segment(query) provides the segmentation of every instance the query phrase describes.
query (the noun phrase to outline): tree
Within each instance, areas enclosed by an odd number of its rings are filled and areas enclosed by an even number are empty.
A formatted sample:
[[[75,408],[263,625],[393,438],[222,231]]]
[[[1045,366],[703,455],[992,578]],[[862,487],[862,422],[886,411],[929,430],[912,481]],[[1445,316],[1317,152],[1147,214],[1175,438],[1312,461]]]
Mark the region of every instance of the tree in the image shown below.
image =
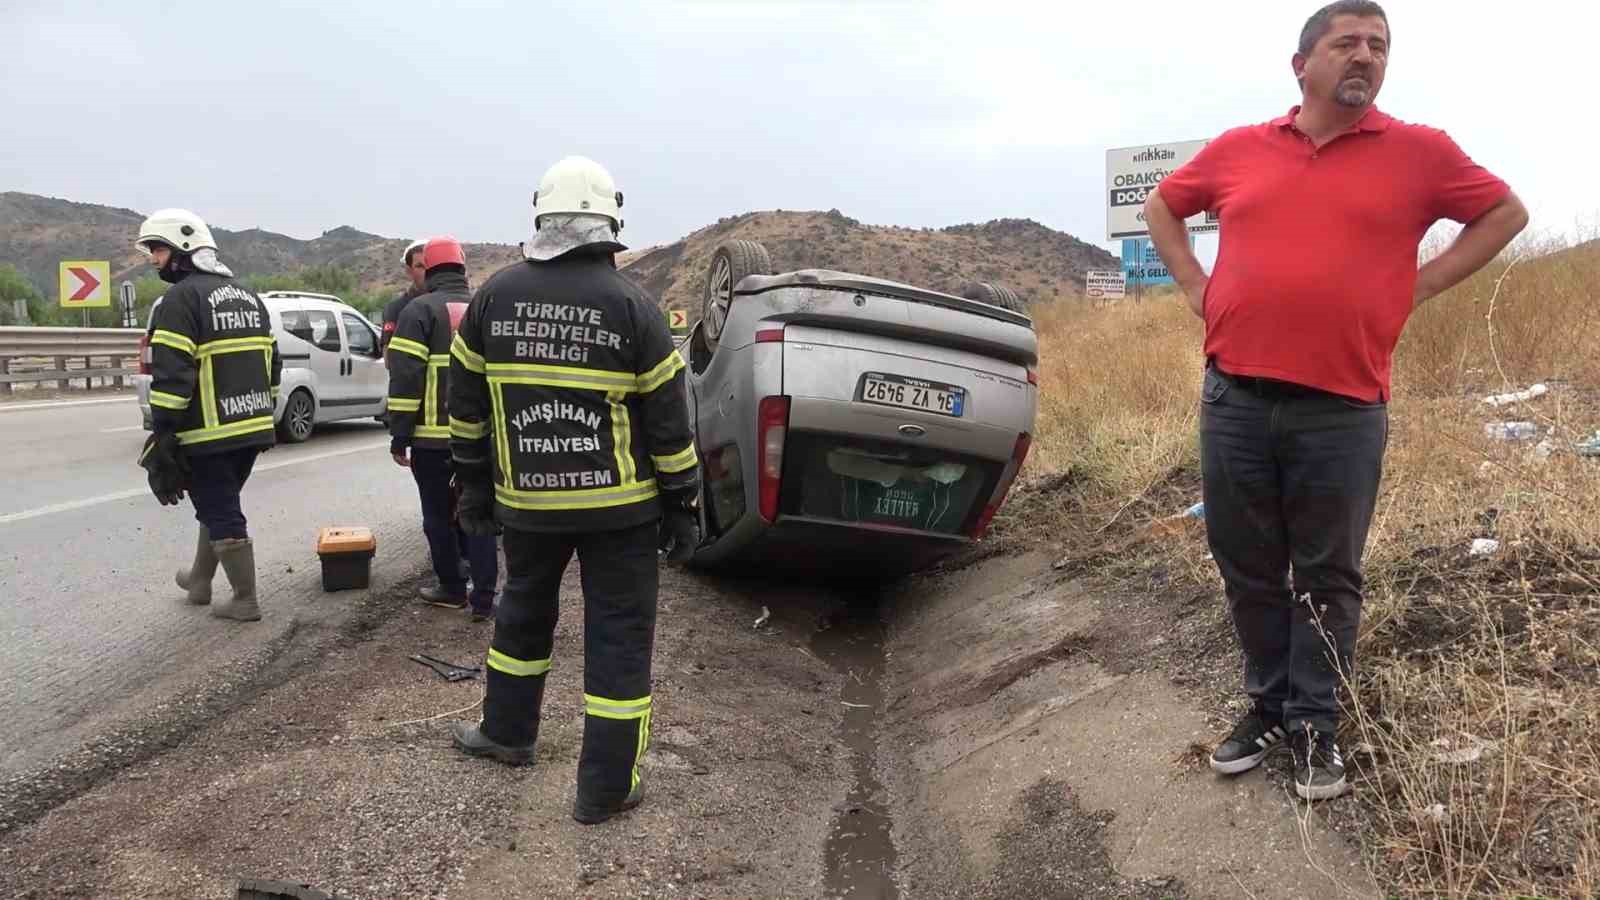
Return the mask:
[[[29,280],[11,264],[2,264],[0,268],[0,324],[28,324],[28,321],[17,321],[13,310],[18,299],[24,302],[31,317],[36,309],[43,307],[43,298]]]

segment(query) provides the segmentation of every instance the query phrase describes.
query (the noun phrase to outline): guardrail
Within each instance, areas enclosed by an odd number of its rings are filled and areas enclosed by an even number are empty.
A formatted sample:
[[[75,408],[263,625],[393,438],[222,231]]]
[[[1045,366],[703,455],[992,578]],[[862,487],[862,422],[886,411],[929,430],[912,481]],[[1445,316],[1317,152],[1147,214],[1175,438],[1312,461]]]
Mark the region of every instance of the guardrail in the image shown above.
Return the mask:
[[[114,380],[119,387],[124,386],[128,376],[136,374],[140,339],[144,332],[138,328],[91,328],[0,326],[0,394],[10,394],[14,383],[54,382],[62,388],[74,381],[82,378],[86,389],[93,387],[94,379]],[[96,360],[106,361],[97,367]]]

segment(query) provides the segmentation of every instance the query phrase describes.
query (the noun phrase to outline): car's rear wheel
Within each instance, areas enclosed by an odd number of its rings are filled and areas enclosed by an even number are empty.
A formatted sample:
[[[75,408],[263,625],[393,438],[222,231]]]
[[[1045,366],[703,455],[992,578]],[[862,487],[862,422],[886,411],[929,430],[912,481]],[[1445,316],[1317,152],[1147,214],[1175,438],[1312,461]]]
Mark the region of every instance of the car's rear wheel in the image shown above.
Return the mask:
[[[302,388],[293,391],[287,401],[279,429],[282,438],[289,443],[301,443],[309,438],[314,428],[314,419],[315,409],[314,402],[309,392]]]
[[[745,240],[733,240],[718,246],[712,256],[704,292],[702,318],[704,339],[709,349],[714,352],[720,340],[732,302],[734,288],[746,275],[767,275],[773,272],[769,253],[760,242]]]
[[[1026,305],[1016,292],[1006,287],[986,282],[969,283],[963,290],[961,296],[967,299],[979,301],[1018,313],[1026,313]]]

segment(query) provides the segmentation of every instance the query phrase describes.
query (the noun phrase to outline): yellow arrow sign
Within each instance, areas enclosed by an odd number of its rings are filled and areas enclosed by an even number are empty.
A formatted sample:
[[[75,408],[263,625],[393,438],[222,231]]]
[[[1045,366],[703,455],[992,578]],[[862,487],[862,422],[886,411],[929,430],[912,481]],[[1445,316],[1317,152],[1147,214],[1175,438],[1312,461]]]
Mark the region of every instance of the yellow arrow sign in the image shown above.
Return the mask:
[[[110,303],[110,285],[111,279],[109,261],[64,261],[59,264],[59,302],[62,307],[108,307]]]

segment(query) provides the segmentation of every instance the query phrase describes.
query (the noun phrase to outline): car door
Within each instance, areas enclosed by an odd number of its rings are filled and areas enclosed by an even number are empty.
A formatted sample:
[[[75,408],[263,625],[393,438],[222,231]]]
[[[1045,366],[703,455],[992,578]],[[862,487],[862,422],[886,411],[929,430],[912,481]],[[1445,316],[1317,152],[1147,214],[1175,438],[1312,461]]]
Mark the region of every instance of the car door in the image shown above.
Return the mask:
[[[346,412],[352,415],[378,415],[386,405],[388,378],[387,369],[379,349],[377,332],[365,318],[352,311],[341,311],[340,321],[344,331],[347,350],[346,374],[345,379],[348,383],[350,407]]]
[[[338,318],[332,310],[313,307],[303,310],[310,337],[311,351],[310,367],[315,374],[318,394],[318,422],[344,417],[352,393],[351,380],[345,376],[347,358]]]

